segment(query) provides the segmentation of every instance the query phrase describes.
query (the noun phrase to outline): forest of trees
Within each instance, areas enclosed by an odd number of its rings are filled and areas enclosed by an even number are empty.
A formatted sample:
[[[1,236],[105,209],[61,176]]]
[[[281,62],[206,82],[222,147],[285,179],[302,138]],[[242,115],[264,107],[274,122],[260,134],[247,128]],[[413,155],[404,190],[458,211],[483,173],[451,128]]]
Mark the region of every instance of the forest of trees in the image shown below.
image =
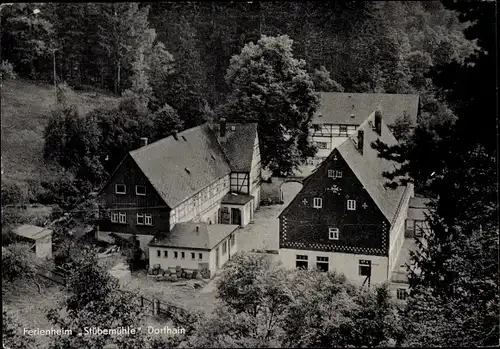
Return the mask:
[[[412,180],[418,191],[434,198],[429,222],[432,228],[420,252],[411,256],[421,274],[412,274],[408,306],[400,313],[388,301],[383,289],[363,296],[332,275],[331,284],[306,275],[294,279],[326,293],[311,294],[311,299],[300,298],[282,279],[282,272],[267,266],[237,280],[231,279],[253,261],[235,261],[218,290],[225,306],[208,321],[199,321],[200,334],[187,339],[193,348],[207,343],[223,345],[384,346],[396,343],[409,346],[490,346],[498,344],[498,233],[496,83],[495,2],[443,2],[435,1],[377,2],[338,1],[322,2],[252,2],[94,3],[37,3],[8,5],[1,8],[2,78],[14,76],[54,83],[53,62],[60,99],[45,132],[45,157],[60,167],[61,176],[42,184],[61,202],[87,193],[100,185],[128,151],[137,147],[139,138],[145,136],[153,140],[221,116],[259,121],[264,165],[274,171],[290,172],[304,156],[314,151],[305,136],[317,102],[313,91],[419,93],[421,100],[421,116],[413,133],[405,132],[404,121],[397,132],[401,141],[396,148],[374,143],[381,156],[402,164],[386,176],[392,187]],[[97,109],[83,116],[64,97],[70,88],[113,93],[121,99],[117,108]],[[248,282],[244,305],[231,298],[232,285]],[[299,338],[305,327],[292,327],[296,318],[306,319],[318,341],[311,337]],[[338,311],[324,326],[313,319],[332,314],[317,304],[325,304]],[[231,326],[233,337],[228,338],[222,327]],[[286,144],[281,150],[271,144]]]
[[[241,89],[237,85],[251,80],[260,85],[262,76],[257,69],[239,82],[235,79],[234,64],[230,62],[233,56],[243,54],[244,48],[264,37],[279,37],[286,35],[290,40],[291,56],[282,58],[296,60],[305,73],[304,82],[317,91],[417,93],[421,96],[422,108],[420,124],[428,135],[440,124],[455,123],[458,111],[470,115],[472,106],[464,104],[460,89],[449,90],[450,76],[457,77],[457,69],[473,78],[477,61],[491,59],[492,47],[485,38],[489,35],[475,29],[472,23],[481,18],[483,27],[493,20],[485,5],[462,6],[437,2],[365,2],[345,1],[323,2],[254,2],[224,3],[210,2],[132,3],[41,3],[15,4],[2,7],[2,71],[12,70],[20,77],[66,84],[74,89],[107,90],[127,100],[122,107],[112,111],[95,111],[89,121],[82,120],[51,135],[49,130],[60,129],[57,121],[76,113],[71,107],[58,109],[46,135],[46,153],[51,154],[62,145],[50,140],[61,137],[61,132],[79,133],[85,123],[93,125],[94,132],[81,142],[76,142],[74,153],[87,154],[84,168],[75,168],[57,154],[49,158],[79,177],[89,171],[89,165],[95,174],[82,179],[98,187],[127,151],[137,147],[139,138],[144,135],[153,140],[169,135],[172,131],[191,127],[220,116],[239,117],[238,113],[224,113],[228,110],[248,110],[242,103],[244,94],[255,94],[257,90]],[[304,132],[298,132],[288,143],[283,138],[290,135],[289,129],[263,136],[264,162],[268,168],[288,173],[315,149],[308,142]],[[302,108],[294,99],[287,98],[282,102],[302,113],[294,123],[306,130],[308,118],[317,106],[312,98]],[[266,144],[287,144],[294,140],[296,150],[290,158],[279,156],[284,152],[268,150]],[[261,133],[274,122],[287,120],[268,112],[259,119]],[[88,149],[80,144],[92,144],[99,135],[108,142],[102,149]],[[109,120],[118,125],[114,137],[109,138]],[[427,176],[435,170],[425,165],[418,175]],[[492,133],[485,121],[474,130]],[[272,62],[275,48],[262,56]],[[266,102],[261,107],[272,111],[272,103]],[[161,123],[161,131],[153,132],[157,121]],[[486,98],[478,93],[474,101]],[[72,162],[82,163],[80,156]],[[462,20],[457,9],[465,14]],[[260,92],[268,92],[269,85]],[[478,86],[483,93],[486,86]],[[161,119],[151,117],[154,112]],[[270,64],[275,70],[280,65]]]

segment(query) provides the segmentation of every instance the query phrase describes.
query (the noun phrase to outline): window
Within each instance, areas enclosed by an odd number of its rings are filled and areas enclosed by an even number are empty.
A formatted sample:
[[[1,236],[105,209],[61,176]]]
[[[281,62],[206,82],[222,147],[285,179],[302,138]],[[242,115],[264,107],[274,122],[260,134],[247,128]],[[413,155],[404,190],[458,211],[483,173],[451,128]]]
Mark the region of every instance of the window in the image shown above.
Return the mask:
[[[126,213],[124,213],[120,212],[119,215],[119,223],[124,224],[126,224]]]
[[[118,223],[119,219],[118,221],[118,214],[117,212],[113,212],[112,214],[111,212],[111,222],[114,223]]]
[[[318,149],[327,149],[328,147],[328,143],[326,142],[316,142],[316,145]]]
[[[233,247],[235,244],[235,236],[233,233],[230,238],[231,243],[231,247]]]
[[[360,260],[359,263],[359,275],[364,276],[371,276],[371,261],[369,260]]]
[[[195,253],[193,252],[191,252],[191,259],[194,260],[195,260]]]
[[[174,259],[177,259],[178,257],[178,252],[176,251],[174,251]]]
[[[115,193],[118,194],[126,194],[126,186],[123,184],[115,184]]]
[[[161,250],[157,250],[157,257],[161,257]]]
[[[340,133],[339,131],[340,135],[342,135],[347,136],[348,134],[347,129],[347,125],[340,125]]]
[[[203,254],[202,253],[198,253],[198,259],[201,260],[203,259]]]
[[[138,212],[137,217],[137,225],[144,225],[144,214],[139,214]]]
[[[322,208],[322,198],[314,198],[313,201],[313,208]]]
[[[331,178],[335,178],[335,170],[328,170],[328,177]]]
[[[145,214],[145,225],[149,225],[151,226],[153,225],[152,220],[152,215],[150,214]]]
[[[335,170],[335,173],[334,178],[342,178],[343,174],[344,173],[340,170]]]
[[[339,240],[339,229],[337,228],[329,228],[329,239],[332,240]]]
[[[308,256],[306,255],[296,255],[296,268],[303,269],[308,269]]]
[[[164,253],[164,258],[168,258],[168,251],[165,250]]]
[[[227,252],[227,241],[224,241],[222,245],[222,254],[226,254]]]
[[[329,258],[327,257],[322,257],[318,256],[316,265],[318,270],[325,272],[327,272],[329,268]]]
[[[185,259],[185,252],[181,252],[181,259]]]
[[[136,185],[136,195],[140,195],[142,196],[146,195],[146,186],[138,185]]]
[[[407,296],[407,292],[406,289],[402,288],[398,288],[397,291],[397,299],[400,300],[406,300]]]
[[[354,200],[347,200],[347,210],[356,210],[356,201]]]

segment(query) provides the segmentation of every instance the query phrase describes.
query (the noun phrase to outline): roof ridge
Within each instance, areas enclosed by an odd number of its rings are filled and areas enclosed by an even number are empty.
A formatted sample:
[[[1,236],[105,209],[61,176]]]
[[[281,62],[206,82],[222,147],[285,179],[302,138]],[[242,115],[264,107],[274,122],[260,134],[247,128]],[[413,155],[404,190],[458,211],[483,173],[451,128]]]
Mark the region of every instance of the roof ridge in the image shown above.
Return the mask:
[[[130,154],[145,150],[149,148],[154,145],[157,145],[174,137],[173,133],[172,135],[167,136],[147,145],[130,151]],[[196,130],[202,128],[206,124],[202,124],[188,129],[186,129],[178,133],[178,136],[183,136]]]

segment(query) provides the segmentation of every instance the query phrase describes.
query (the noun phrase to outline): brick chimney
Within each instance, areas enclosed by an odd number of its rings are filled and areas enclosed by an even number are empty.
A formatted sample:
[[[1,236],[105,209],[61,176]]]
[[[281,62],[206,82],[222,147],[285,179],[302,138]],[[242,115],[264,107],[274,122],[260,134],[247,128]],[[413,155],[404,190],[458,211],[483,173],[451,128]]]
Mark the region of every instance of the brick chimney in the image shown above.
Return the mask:
[[[379,136],[381,135],[382,121],[382,111],[380,107],[375,111],[375,130]]]
[[[364,143],[364,131],[362,130],[358,130],[357,135],[357,147],[359,152],[363,155]]]
[[[141,146],[147,146],[148,144],[148,138],[146,137],[142,137],[140,138]]]
[[[220,121],[220,137],[223,138],[226,136],[226,126],[227,128],[226,120],[225,118],[221,118]]]

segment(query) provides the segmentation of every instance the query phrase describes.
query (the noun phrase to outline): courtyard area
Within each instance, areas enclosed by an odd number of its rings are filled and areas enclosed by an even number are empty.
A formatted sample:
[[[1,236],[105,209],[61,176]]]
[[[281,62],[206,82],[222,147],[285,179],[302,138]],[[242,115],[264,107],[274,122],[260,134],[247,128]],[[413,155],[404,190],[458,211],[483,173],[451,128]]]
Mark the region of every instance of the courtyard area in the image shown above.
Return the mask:
[[[289,204],[302,188],[302,184],[294,182],[283,183],[282,190],[284,203],[270,206],[261,206],[254,214],[253,219],[249,225],[239,230],[238,241],[238,247],[239,251],[266,250],[279,250],[279,223],[278,216]]]

